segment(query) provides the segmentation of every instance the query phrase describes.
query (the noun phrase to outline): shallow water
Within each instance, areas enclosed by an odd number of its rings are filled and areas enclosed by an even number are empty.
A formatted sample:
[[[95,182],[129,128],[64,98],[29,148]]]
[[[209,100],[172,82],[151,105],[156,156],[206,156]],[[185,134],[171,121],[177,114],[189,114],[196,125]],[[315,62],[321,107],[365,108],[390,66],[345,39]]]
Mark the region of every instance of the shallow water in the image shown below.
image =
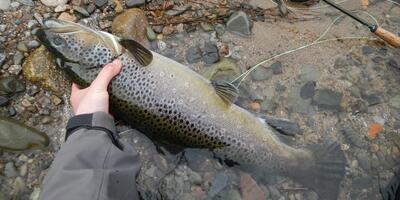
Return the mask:
[[[242,84],[241,96],[237,104],[258,114],[267,114],[288,119],[299,124],[304,133],[293,137],[285,137],[288,143],[295,146],[302,146],[324,140],[335,141],[339,143],[346,156],[345,176],[340,186],[339,199],[381,199],[380,188],[384,188],[399,168],[400,157],[400,91],[398,87],[400,80],[400,52],[381,43],[356,40],[340,40],[317,45],[279,58],[262,66],[267,68],[278,61],[281,63],[281,73],[272,73],[261,81],[255,81],[251,75]],[[120,126],[121,136],[140,152],[142,163],[142,169],[137,180],[142,199],[287,199],[293,200],[308,199],[319,199],[315,192],[287,177],[282,177],[275,174],[260,174],[217,158],[210,151],[202,149],[183,149],[153,141],[127,126]],[[264,22],[254,22],[251,37],[245,38],[226,33],[220,38],[215,37],[215,33],[199,30],[188,33],[179,33],[163,39],[168,48],[157,51],[187,65],[195,71],[201,72],[212,67],[201,62],[188,65],[185,60],[185,53],[191,46],[203,46],[205,42],[213,42],[219,45],[226,44],[236,51],[239,69],[243,71],[263,60],[288,50],[309,44],[319,37],[339,14],[335,10],[325,8],[298,11],[293,10],[289,18],[266,18]],[[18,118],[26,123],[48,133],[52,141],[51,147],[43,152],[13,153],[2,153],[0,169],[4,170],[5,163],[14,162],[18,170],[25,165],[29,166],[27,174],[23,176],[26,186],[20,198],[28,199],[31,194],[40,189],[41,182],[56,152],[62,144],[65,124],[71,113],[68,103],[68,95],[64,95],[64,104],[51,107],[51,116],[55,118],[51,124],[42,124],[40,120],[43,115],[22,110]],[[400,32],[400,21],[395,14],[400,12],[400,8],[386,1],[370,1],[369,11],[383,27],[398,33]],[[324,38],[359,36],[374,38],[366,29],[347,18],[338,21]],[[1,193],[14,193],[15,177],[7,177],[0,175]],[[31,100],[42,111],[43,97],[51,99],[51,92],[41,92]],[[375,139],[368,138],[368,133],[372,124],[378,124],[383,127]],[[359,2],[352,0],[343,4],[346,8],[359,9]],[[252,110],[251,106],[254,101],[260,104],[260,109]],[[15,96],[17,107],[25,96]],[[256,73],[271,73],[262,70]],[[318,99],[316,95],[326,97]]]

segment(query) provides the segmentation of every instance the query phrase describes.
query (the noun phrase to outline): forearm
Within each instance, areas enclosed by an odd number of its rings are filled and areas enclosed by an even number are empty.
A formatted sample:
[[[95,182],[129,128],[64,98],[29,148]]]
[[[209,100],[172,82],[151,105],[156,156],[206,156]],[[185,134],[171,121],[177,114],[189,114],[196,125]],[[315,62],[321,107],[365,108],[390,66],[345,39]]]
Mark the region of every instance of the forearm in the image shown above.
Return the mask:
[[[73,126],[69,126],[70,134],[66,142],[57,154],[49,172],[46,176],[40,198],[44,200],[49,199],[138,199],[137,195],[135,179],[140,167],[139,158],[136,152],[129,146],[122,143],[116,144],[117,140],[112,140],[111,133],[115,133],[115,128],[113,119],[108,114],[101,112],[90,115],[73,117],[68,124],[75,123]],[[120,146],[120,150],[117,146]]]

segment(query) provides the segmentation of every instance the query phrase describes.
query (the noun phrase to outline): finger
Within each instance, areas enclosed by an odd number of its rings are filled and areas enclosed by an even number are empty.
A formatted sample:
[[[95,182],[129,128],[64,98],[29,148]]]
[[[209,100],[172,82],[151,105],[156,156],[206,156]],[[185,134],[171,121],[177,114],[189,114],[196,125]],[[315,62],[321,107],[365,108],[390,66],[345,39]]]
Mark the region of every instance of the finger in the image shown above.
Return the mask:
[[[79,86],[77,84],[73,83],[71,88],[71,92],[72,94],[75,93],[79,92],[80,90]]]
[[[98,90],[107,90],[107,88],[109,84],[113,77],[117,75],[120,71],[122,67],[121,64],[120,60],[117,59],[113,61],[113,62],[106,65],[103,68],[98,75],[96,79],[92,82],[91,87],[92,88]]]

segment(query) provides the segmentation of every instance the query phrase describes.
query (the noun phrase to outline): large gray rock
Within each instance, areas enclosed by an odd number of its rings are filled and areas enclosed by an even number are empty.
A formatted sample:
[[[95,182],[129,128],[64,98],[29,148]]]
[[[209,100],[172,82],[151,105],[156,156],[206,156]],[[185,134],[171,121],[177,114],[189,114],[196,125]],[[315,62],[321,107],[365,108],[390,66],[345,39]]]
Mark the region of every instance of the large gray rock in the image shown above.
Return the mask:
[[[6,10],[10,7],[11,1],[9,0],[0,0],[0,10]]]
[[[249,36],[251,33],[252,23],[249,17],[246,13],[242,11],[238,11],[238,12],[233,13],[230,17],[227,23],[227,30],[232,33],[242,36]]]
[[[28,150],[41,149],[47,147],[49,144],[49,140],[48,136],[44,133],[38,131],[38,130],[28,127],[21,123],[13,119],[9,118],[0,117],[0,149],[12,151],[19,151]]]

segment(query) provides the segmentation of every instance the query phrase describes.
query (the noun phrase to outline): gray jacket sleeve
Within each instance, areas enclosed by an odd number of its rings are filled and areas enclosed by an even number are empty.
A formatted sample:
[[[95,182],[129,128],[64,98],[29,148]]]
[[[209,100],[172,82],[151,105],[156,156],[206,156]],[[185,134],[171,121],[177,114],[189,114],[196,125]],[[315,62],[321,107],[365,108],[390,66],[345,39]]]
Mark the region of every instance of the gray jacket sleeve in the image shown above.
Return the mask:
[[[136,176],[140,168],[140,163],[138,154],[130,146],[120,142],[115,137],[116,132],[114,122],[111,116],[103,112],[98,112],[93,114],[81,115],[76,116],[70,119],[67,126],[67,133],[66,142],[57,154],[45,179],[41,190],[40,199],[45,200],[73,200],[78,199],[82,200],[129,199],[138,199],[138,194],[136,188]]]

